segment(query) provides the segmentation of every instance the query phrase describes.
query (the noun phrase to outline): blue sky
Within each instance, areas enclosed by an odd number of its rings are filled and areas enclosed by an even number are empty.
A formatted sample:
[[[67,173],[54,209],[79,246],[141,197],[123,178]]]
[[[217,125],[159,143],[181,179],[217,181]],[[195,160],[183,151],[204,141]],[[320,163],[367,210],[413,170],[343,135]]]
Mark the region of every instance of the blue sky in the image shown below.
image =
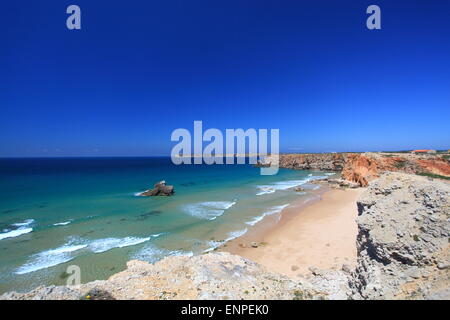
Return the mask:
[[[0,14],[0,156],[124,156],[167,155],[175,143],[170,141],[170,133],[177,128],[192,128],[194,120],[202,120],[205,128],[280,128],[281,152],[308,152],[393,150],[417,148],[450,149],[450,1],[359,1],[353,0],[331,1],[279,1],[216,0],[162,1],[44,0],[27,3],[13,1],[3,2]],[[82,30],[70,32],[66,27],[66,7],[71,4],[80,5],[82,13]],[[382,30],[366,29],[366,7],[372,4],[381,6]]]

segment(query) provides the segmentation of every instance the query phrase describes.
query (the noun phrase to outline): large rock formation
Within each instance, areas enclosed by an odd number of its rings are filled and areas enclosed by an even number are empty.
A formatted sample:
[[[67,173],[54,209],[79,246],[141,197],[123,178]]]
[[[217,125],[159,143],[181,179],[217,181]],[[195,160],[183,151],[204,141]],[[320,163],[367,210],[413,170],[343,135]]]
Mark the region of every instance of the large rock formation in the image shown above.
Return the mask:
[[[363,187],[367,186],[369,181],[379,176],[380,170],[380,163],[371,158],[363,155],[357,154],[352,154],[347,156],[345,165],[342,172],[342,177],[346,180],[354,182],[358,184]]]
[[[341,154],[325,153],[323,154],[283,154],[279,155],[279,166],[282,168],[286,168],[302,170],[312,170],[335,171],[341,171],[345,165],[347,154]],[[265,166],[270,164],[273,160],[271,156],[267,156],[258,166]]]
[[[2,295],[0,299],[42,299],[67,300],[108,297],[112,299],[230,299],[238,300],[245,299],[321,299],[325,294],[316,291],[310,286],[306,287],[301,284],[281,275],[269,272],[262,266],[241,257],[222,252],[195,256],[178,256],[168,257],[154,264],[135,260],[129,261],[126,270],[116,274],[104,281],[96,281],[80,285],[67,287],[40,287],[28,293],[19,293],[13,292]]]
[[[450,184],[440,181],[418,176],[399,173],[387,173],[377,180],[373,181],[358,201],[359,216],[357,220],[359,231],[357,239],[358,255],[358,265],[350,281],[355,298],[372,299],[414,298],[423,299],[450,298],[450,248],[449,244],[450,228]]]
[[[148,190],[141,193],[140,195],[143,196],[170,196],[174,194],[174,187],[170,185],[171,186],[166,185],[166,183],[164,180],[155,184],[153,189]]]
[[[342,171],[342,178],[348,181],[357,183],[361,186],[366,187],[369,182],[378,177],[384,172],[399,172],[421,174],[433,174],[445,177],[450,177],[450,163],[448,159],[448,155],[432,154],[390,153],[334,153],[312,154],[283,154],[279,155],[279,167],[284,168],[307,170]],[[260,163],[259,166],[268,166],[274,159],[269,156]]]

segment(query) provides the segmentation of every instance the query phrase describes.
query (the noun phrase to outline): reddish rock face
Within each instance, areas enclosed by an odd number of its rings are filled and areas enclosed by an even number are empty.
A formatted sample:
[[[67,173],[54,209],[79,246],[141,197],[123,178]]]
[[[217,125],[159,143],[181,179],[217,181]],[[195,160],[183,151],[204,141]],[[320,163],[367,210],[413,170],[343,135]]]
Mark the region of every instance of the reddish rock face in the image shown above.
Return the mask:
[[[414,174],[426,172],[448,177],[450,174],[450,163],[445,159],[436,157],[432,159],[422,159],[417,156],[408,154],[403,157],[397,156],[388,157],[377,154],[368,154],[367,156],[363,154],[354,154],[348,156],[345,166],[342,172],[342,177],[347,180],[359,183],[362,186],[367,186],[368,182],[379,176],[381,172],[389,171],[393,171],[409,173],[414,173]]]
[[[408,153],[345,153],[333,154],[329,153],[327,154],[284,154],[280,155],[280,167],[287,168],[309,170],[323,170],[342,171],[342,178],[349,181],[357,183],[361,186],[365,187],[372,180],[378,177],[382,172],[389,171],[395,171],[414,174],[426,172],[448,177],[450,177],[450,162],[442,157],[435,155],[420,155]]]
[[[346,180],[358,183],[359,185],[364,187],[367,186],[369,181],[379,176],[379,172],[378,163],[372,159],[362,155],[357,154],[353,154],[348,156],[346,161],[345,166],[342,172],[342,177]]]
[[[449,162],[444,159],[433,159],[429,160],[417,160],[418,164],[426,171],[436,174],[446,176],[450,176],[450,166]]]

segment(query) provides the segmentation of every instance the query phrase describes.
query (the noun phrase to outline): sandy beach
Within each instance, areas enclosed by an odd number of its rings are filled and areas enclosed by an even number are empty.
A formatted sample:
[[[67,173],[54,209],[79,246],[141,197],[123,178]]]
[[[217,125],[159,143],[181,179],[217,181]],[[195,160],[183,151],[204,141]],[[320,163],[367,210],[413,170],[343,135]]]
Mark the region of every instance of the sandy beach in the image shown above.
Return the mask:
[[[354,266],[356,262],[356,245],[357,225],[355,220],[357,216],[357,209],[356,200],[365,189],[358,189],[330,190],[317,194],[316,200],[305,204],[303,199],[293,203],[283,211],[279,222],[267,219],[254,227],[249,233],[229,243],[221,250],[237,254],[266,266],[269,270],[281,273],[293,278],[301,277],[311,273],[309,267],[315,267],[321,269],[341,269],[343,264]],[[251,242],[258,242],[258,248],[251,247]]]

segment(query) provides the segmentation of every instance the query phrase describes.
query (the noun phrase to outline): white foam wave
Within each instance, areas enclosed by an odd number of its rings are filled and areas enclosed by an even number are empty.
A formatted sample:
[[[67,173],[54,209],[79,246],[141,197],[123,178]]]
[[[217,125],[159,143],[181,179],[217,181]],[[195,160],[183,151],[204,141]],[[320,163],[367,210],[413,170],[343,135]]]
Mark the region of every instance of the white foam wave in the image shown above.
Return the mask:
[[[284,204],[286,205],[275,206],[270,208],[270,210],[269,210],[247,222],[245,223],[252,226],[264,219],[266,216],[275,214],[279,213],[285,208],[290,205],[288,204]]]
[[[273,193],[276,191],[273,187],[267,186],[258,186],[258,187],[261,191],[256,194],[257,195],[261,195]]]
[[[315,176],[311,174],[308,175],[308,177],[300,180],[291,180],[275,182],[275,183],[268,185],[258,185],[257,188],[261,191],[257,193],[255,194],[259,196],[261,195],[273,193],[279,190],[285,190],[299,186],[307,183],[310,181],[320,179],[324,179],[328,177],[328,175],[335,174],[333,173],[325,173],[325,175],[319,176]]]
[[[142,238],[132,237],[126,237],[124,238],[109,238],[94,240],[88,244],[88,248],[95,253],[99,253],[103,252],[108,251],[114,248],[119,248],[136,245],[147,241],[151,239],[151,237]]]
[[[246,227],[245,229],[241,230],[233,231],[229,233],[227,238],[224,241],[225,243],[229,241],[233,240],[245,234],[248,230]]]
[[[228,232],[228,236],[225,240],[221,241],[208,241],[208,243],[209,247],[202,252],[209,252],[215,250],[215,249],[229,241],[233,240],[245,234],[248,230],[246,227],[245,229],[233,231],[229,233]]]
[[[173,251],[156,247],[156,246],[149,244],[144,247],[133,255],[132,258],[153,263],[162,259],[168,256],[180,256],[184,255],[188,256],[192,256],[194,252],[190,251],[176,250]]]
[[[62,226],[70,224],[72,221],[73,220],[68,220],[70,221],[61,222],[53,224],[53,226]]]
[[[262,195],[266,194],[273,193],[278,190],[286,190],[307,183],[312,177],[308,178],[307,178],[300,180],[292,180],[282,181],[276,182],[270,185],[260,185],[256,187],[261,190],[261,191],[256,194],[257,195]]]
[[[309,181],[321,179],[325,179],[328,178],[328,175],[323,175],[319,176],[311,176],[309,179]]]
[[[95,253],[101,253],[115,248],[119,248],[136,245],[147,241],[155,237],[162,235],[163,233],[155,234],[145,238],[130,237],[120,238],[108,238],[89,241],[78,238],[73,239],[68,243],[55,249],[47,250],[31,256],[31,259],[25,264],[18,268],[15,272],[17,274],[24,274],[51,267],[67,262],[75,258],[76,254],[74,252],[85,248]]]
[[[36,221],[33,219],[26,219],[25,221],[17,223],[12,224],[12,226],[19,227],[29,226],[30,225],[34,223]]]
[[[16,237],[24,234],[29,233],[33,231],[33,228],[21,228],[14,230],[3,233],[0,234],[0,240],[4,240],[3,239]]]
[[[183,206],[183,211],[184,211],[192,216],[203,219],[213,220],[222,215],[225,211],[233,206],[237,202],[235,201],[231,202],[227,201],[211,201],[207,202],[204,202],[189,204]]]
[[[147,190],[143,191],[134,193],[134,197],[135,196],[137,197],[142,196],[143,193],[148,191],[150,190]]]
[[[32,256],[32,259],[28,262],[20,267],[14,272],[17,274],[24,274],[47,268],[51,267],[67,262],[71,260],[75,257],[71,252],[77,251],[86,247],[88,245],[73,245],[67,244],[58,248],[45,251]]]
[[[11,224],[11,226],[16,227],[12,229],[14,230],[8,229],[1,230],[4,232],[0,234],[0,240],[16,237],[25,234],[29,233],[33,231],[33,228],[29,226],[31,225],[36,221],[33,219],[27,219],[22,222],[19,222]]]

